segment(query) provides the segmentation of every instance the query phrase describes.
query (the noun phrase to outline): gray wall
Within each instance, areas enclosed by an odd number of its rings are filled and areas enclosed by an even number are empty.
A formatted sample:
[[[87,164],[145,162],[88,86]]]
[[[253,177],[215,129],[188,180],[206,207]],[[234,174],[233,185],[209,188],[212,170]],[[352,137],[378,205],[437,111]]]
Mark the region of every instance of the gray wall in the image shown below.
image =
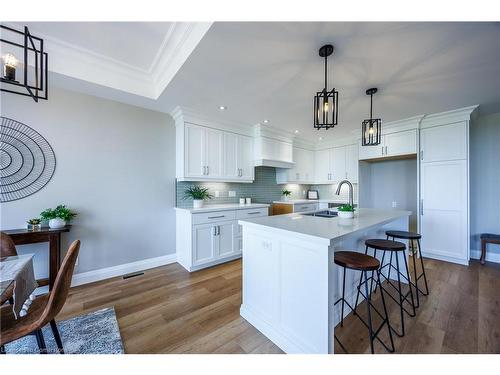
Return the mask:
[[[63,203],[78,212],[72,231],[64,237],[63,248],[67,248],[70,241],[80,239],[82,244],[76,273],[83,272],[175,253],[175,226],[174,203],[175,173],[175,130],[173,120],[167,115],[86,95],[52,88],[48,101],[35,102],[29,98],[6,93],[1,94],[1,114],[19,121],[33,128],[43,135],[53,147],[57,160],[56,171],[51,181],[40,192],[21,200],[1,204],[1,229],[24,228],[26,219],[38,216],[43,209]],[[38,278],[47,275],[47,244],[21,246],[20,252],[35,252],[35,271]]]
[[[486,232],[500,234],[500,113],[479,117],[479,119],[473,123],[470,129],[470,214],[471,250],[480,250],[479,234]]]
[[[372,162],[360,162],[359,174],[360,182],[359,203],[361,207],[383,208],[388,209],[392,208],[392,202],[396,202],[397,207],[395,208],[412,211],[410,218],[410,230],[417,230],[417,161],[415,157],[414,159],[398,160],[392,160]]]

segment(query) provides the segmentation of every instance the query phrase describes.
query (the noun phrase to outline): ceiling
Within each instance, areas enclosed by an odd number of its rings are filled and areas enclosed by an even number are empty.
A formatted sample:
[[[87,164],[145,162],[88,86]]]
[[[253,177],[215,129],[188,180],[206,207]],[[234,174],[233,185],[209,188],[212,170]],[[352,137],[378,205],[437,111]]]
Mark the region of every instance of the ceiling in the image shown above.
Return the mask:
[[[481,104],[481,111],[500,111],[500,23],[401,23],[361,22],[348,23],[330,22],[293,22],[165,23],[37,23],[29,26],[48,37],[47,45],[57,40],[57,45],[73,46],[81,53],[86,52],[112,64],[98,73],[101,80],[97,83],[90,68],[71,71],[60,66],[71,65],[70,54],[59,54],[65,61],[57,62],[58,50],[50,57],[51,66],[55,66],[51,75],[53,84],[168,113],[177,105],[187,107],[215,119],[253,125],[268,119],[268,127],[300,132],[299,136],[315,142],[321,136],[325,141],[349,135],[360,130],[361,121],[369,115],[369,98],[364,93],[368,87],[378,87],[379,91],[374,98],[374,114],[385,122],[477,104]],[[328,42],[336,46],[333,58],[329,59],[331,83],[339,90],[339,125],[333,129],[318,132],[312,128],[312,98],[323,86],[323,61],[318,55],[318,47]],[[106,79],[113,67],[121,72],[113,79]],[[169,70],[170,79],[160,82],[161,72]],[[170,58],[159,62],[167,44]],[[219,111],[219,105],[227,106],[227,110]],[[148,83],[141,86],[138,81]]]

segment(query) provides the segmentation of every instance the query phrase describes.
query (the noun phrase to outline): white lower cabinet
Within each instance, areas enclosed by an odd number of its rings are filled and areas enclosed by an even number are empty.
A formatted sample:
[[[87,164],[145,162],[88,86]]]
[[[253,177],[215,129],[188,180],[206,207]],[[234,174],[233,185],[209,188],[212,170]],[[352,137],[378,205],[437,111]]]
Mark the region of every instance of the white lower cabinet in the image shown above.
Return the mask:
[[[193,213],[189,210],[180,209],[176,209],[176,235],[177,257],[179,263],[189,271],[193,271],[229,261],[237,258],[241,256],[242,246],[242,238],[241,227],[238,223],[239,219],[260,217],[268,215],[268,207],[258,207],[256,208],[248,208],[236,210],[226,210],[207,213]]]

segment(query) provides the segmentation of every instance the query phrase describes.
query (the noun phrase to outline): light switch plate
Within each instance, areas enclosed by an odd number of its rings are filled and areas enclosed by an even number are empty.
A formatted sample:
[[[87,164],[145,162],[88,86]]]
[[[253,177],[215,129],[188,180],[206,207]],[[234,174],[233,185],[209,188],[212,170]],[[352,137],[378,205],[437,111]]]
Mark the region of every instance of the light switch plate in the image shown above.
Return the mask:
[[[235,197],[236,196],[236,192],[234,191],[229,191],[228,194],[229,197]]]

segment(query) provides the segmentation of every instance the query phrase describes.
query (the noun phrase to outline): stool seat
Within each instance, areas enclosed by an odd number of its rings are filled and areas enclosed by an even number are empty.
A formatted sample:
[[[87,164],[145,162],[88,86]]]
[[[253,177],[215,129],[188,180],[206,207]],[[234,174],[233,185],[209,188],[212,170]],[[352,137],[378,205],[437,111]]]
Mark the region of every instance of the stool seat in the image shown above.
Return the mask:
[[[394,231],[390,230],[392,231],[386,231],[386,235],[393,238],[406,239],[420,239],[421,237],[422,236],[418,233],[406,231]]]
[[[401,242],[388,240],[384,239],[369,239],[365,241],[365,245],[371,248],[379,250],[396,251],[403,251],[407,248],[405,244]]]
[[[366,271],[373,271],[378,269],[380,265],[379,260],[371,256],[356,252],[352,251],[339,251],[334,253],[334,262],[338,265],[347,268],[355,270]]]

